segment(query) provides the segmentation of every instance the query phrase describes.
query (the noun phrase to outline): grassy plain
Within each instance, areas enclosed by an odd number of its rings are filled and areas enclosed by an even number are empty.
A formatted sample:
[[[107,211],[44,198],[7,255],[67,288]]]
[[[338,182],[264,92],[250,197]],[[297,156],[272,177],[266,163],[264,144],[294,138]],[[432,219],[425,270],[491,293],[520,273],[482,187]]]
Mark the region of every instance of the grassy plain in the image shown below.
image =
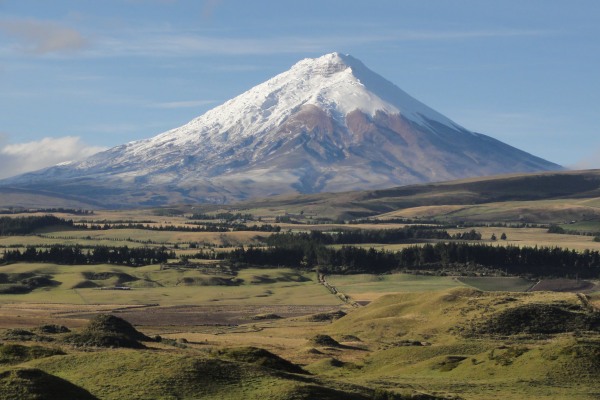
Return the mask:
[[[596,322],[600,298],[598,291],[585,294],[542,292],[526,292],[534,282],[519,277],[433,276],[407,274],[326,276],[328,283],[361,304],[353,308],[318,282],[316,273],[283,268],[238,268],[220,260],[195,261],[192,269],[180,265],[131,267],[111,265],[66,265],[23,263],[0,266],[0,274],[12,277],[45,277],[56,283],[32,289],[29,293],[0,295],[0,354],[7,344],[42,345],[66,353],[0,364],[0,399],[36,398],[10,391],[17,388],[47,388],[50,381],[66,390],[65,381],[85,399],[182,399],[191,398],[224,399],[401,399],[426,393],[434,398],[495,399],[599,399],[597,377],[600,372],[600,339]],[[485,183],[465,181],[453,185],[435,184],[431,188],[407,189],[338,195],[335,203],[327,195],[313,195],[308,202],[291,198],[225,208],[221,211],[252,212],[266,223],[287,214],[299,219],[304,210],[304,225],[279,223],[283,231],[398,228],[405,224],[313,224],[312,218],[382,212],[380,219],[404,217],[447,221],[560,223],[566,229],[595,231],[600,208],[597,198],[566,198],[534,199],[541,183],[530,190],[527,183],[512,189],[512,177],[500,179],[505,192],[498,195],[476,193]],[[47,230],[34,235],[0,237],[0,247],[63,244],[122,246],[165,246],[179,255],[195,253],[190,243],[226,251],[234,246],[258,244],[263,232],[204,233],[129,229],[86,230]],[[150,337],[161,335],[162,342],[146,342],[143,350],[78,347],[62,340],[62,335],[42,335],[39,326],[58,323],[78,332],[97,313],[111,313],[125,318]],[[548,234],[546,228],[501,228],[481,226],[473,228],[482,233],[483,242],[501,245],[565,247],[579,251],[600,248],[591,236]],[[164,225],[184,225],[187,220],[178,212],[217,212],[220,208],[213,206],[199,209],[104,211],[85,216],[61,215],[76,220],[92,220],[96,223],[124,221]],[[230,358],[231,348],[261,347],[302,367],[308,374],[297,374],[264,366],[264,361]],[[543,327],[568,326],[557,332],[539,332],[532,315],[541,316]],[[32,340],[18,340],[10,335],[15,327],[35,333]],[[504,326],[496,321],[503,321],[510,333],[492,334],[484,329],[489,326]],[[375,243],[360,246],[396,250],[411,244],[384,245]],[[506,232],[507,240],[489,241],[493,232],[497,237]],[[130,290],[100,290],[101,287],[127,286]],[[333,342],[319,342],[316,335],[329,335]],[[498,200],[509,192],[520,199]],[[472,228],[455,228],[449,234],[467,231]],[[495,201],[481,204],[482,195]],[[62,399],[60,391],[47,398]],[[581,182],[580,189],[594,191]]]

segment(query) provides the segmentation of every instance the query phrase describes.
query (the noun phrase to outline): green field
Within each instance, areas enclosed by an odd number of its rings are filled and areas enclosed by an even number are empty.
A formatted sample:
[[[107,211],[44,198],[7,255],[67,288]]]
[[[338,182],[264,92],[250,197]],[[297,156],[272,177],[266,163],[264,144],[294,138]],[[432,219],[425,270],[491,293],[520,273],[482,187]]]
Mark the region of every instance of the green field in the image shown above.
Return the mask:
[[[375,275],[364,274],[346,275],[333,275],[327,276],[327,281],[341,292],[346,294],[358,301],[375,299],[385,294],[403,292],[427,292],[443,290],[451,288],[464,286],[465,285],[453,277],[415,275],[396,273],[397,274]]]
[[[131,267],[108,265],[80,266],[68,266],[49,264],[25,264],[21,263],[0,267],[0,272],[8,274],[29,273],[40,275],[48,275],[61,284],[55,287],[37,289],[28,294],[0,294],[0,303],[28,303],[105,304],[149,304],[172,305],[199,304],[319,304],[334,305],[341,302],[315,282],[315,274],[304,274],[288,269],[245,269],[234,275],[210,274],[192,269],[173,269],[161,270],[160,266]],[[119,286],[129,286],[132,290],[99,290],[100,287]],[[85,273],[90,274],[106,275],[105,279],[86,279]],[[81,287],[82,282],[92,282],[98,286],[94,288]]]

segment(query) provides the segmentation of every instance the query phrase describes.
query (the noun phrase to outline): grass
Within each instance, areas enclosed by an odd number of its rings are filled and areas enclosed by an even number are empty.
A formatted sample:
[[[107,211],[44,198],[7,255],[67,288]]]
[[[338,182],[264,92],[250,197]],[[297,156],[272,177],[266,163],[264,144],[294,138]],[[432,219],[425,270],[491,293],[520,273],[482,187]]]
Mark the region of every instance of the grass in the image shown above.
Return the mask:
[[[97,353],[77,354],[35,363],[36,367],[87,389],[94,396],[107,400],[129,398],[150,399],[190,399],[194,398],[211,399],[294,399],[316,398],[331,399],[339,398],[360,399],[367,399],[367,389],[349,385],[333,385],[244,362],[229,361],[200,354],[193,357],[165,352],[115,350]]]
[[[460,397],[466,399],[522,398],[593,399],[597,394],[596,378],[600,370],[600,339],[596,334],[567,332],[541,338],[512,336],[498,339],[488,335],[465,337],[461,328],[513,309],[539,304],[558,304],[566,310],[573,309],[582,303],[574,293],[530,293],[482,292],[464,287],[387,295],[332,322],[312,322],[307,318],[280,319],[254,322],[248,325],[231,327],[173,327],[174,333],[162,333],[163,343],[144,342],[150,350],[132,350],[124,349],[80,352],[72,348],[63,348],[67,354],[32,360],[20,365],[65,381],[101,399],[132,398],[284,399],[375,398],[375,389],[392,388],[406,395],[417,392]],[[298,283],[299,278],[290,271],[268,271],[256,269],[244,276],[263,279],[265,275],[276,283],[251,283],[237,287]],[[295,369],[294,364],[306,365],[305,369],[317,375],[304,377],[287,373]],[[332,337],[331,342],[311,342],[316,337]],[[399,275],[389,278],[396,281],[415,277]],[[173,347],[167,339],[181,343],[186,345]],[[373,284],[390,284],[373,278]]]
[[[451,288],[464,286],[464,284],[452,277],[432,276],[417,275],[397,273],[398,274],[378,275],[363,274],[351,275],[333,275],[327,276],[327,281],[341,292],[351,296],[354,300],[361,301],[371,301],[387,294],[402,292],[430,292],[443,290]]]
[[[362,361],[360,371],[352,376],[355,382],[384,381],[391,385],[427,388],[431,391],[450,391],[467,399],[491,399],[495,398],[518,399],[525,398],[566,399],[570,398],[591,399],[598,394],[593,378],[600,367],[597,355],[600,351],[600,339],[597,334],[579,338],[571,333],[561,334],[541,340],[508,338],[498,340],[481,337],[474,340],[461,337],[455,328],[511,309],[517,305],[549,304],[578,305],[578,298],[573,294],[540,293],[528,294],[484,293],[466,289],[455,289],[448,291],[430,294],[422,293],[409,293],[385,296],[333,323],[327,331],[333,336],[352,334],[380,346],[380,350],[372,353]],[[427,341],[428,345],[405,346],[405,339]],[[336,367],[320,372],[332,377],[338,374]]]
[[[546,303],[568,311],[581,306],[581,298],[569,293],[519,293],[532,283],[520,278],[461,278],[404,274],[328,276],[327,280],[341,292],[371,304],[353,310],[317,282],[315,274],[284,268],[250,268],[229,275],[227,268],[210,271],[220,261],[210,261],[200,269],[162,269],[157,265],[136,268],[111,265],[72,266],[24,263],[0,266],[0,273],[46,275],[61,283],[57,286],[38,288],[27,294],[0,295],[0,328],[32,329],[43,324],[62,324],[79,333],[95,313],[106,312],[137,320],[136,328],[150,336],[161,335],[163,342],[144,342],[148,350],[75,348],[59,340],[67,334],[53,334],[49,352],[18,348],[8,351],[11,361],[0,368],[0,398],[19,398],[13,388],[30,388],[32,393],[43,393],[43,387],[55,387],[64,393],[78,392],[72,398],[103,398],[309,399],[368,398],[388,398],[385,387],[404,394],[428,393],[472,399],[596,399],[600,394],[597,383],[600,341],[597,332],[525,333],[525,328],[500,337],[473,328],[484,322],[514,323],[510,309],[530,310]],[[392,190],[352,207],[359,212],[364,204],[378,210],[421,201],[432,205],[400,210],[392,215],[441,216],[447,220],[505,220],[520,215],[545,220],[582,221],[581,212],[594,215],[600,204],[594,199],[560,199],[536,201],[508,201],[477,205],[437,204],[445,199],[477,199],[476,194],[460,186],[444,188],[443,193],[421,193],[399,201]],[[70,243],[138,246],[137,240],[151,240],[188,253],[187,242],[232,246],[253,243],[260,232],[204,233],[110,230],[45,232],[46,236],[0,237],[0,245]],[[483,239],[506,232],[508,241],[497,240],[496,245],[559,246],[574,249],[600,249],[591,237],[549,234],[542,228],[482,228]],[[147,209],[97,213],[93,219],[152,220],[159,224],[186,222],[182,217],[153,216]],[[233,324],[207,325],[194,322],[192,316],[203,313],[232,316]],[[348,314],[332,320],[305,316],[309,313],[331,313],[342,309]],[[98,290],[84,285],[104,286],[129,285],[130,291]],[[299,365],[316,376],[290,375],[290,365]],[[310,341],[325,334],[342,345],[332,346]],[[330,229],[335,225],[287,226],[283,229]],[[270,216],[283,215],[287,207],[265,206]],[[253,316],[272,313],[292,317],[251,320]],[[324,205],[334,214],[347,195],[341,193],[339,205]],[[567,225],[591,228],[593,220]],[[599,294],[590,296],[590,304],[600,305]],[[379,229],[384,226],[373,224],[359,227]],[[158,307],[129,308],[158,303]],[[387,245],[389,251],[406,245]],[[527,326],[528,314],[519,320]],[[299,213],[306,205],[295,204]],[[316,194],[317,203],[325,198]]]
[[[560,226],[567,231],[593,232],[592,233],[600,232],[600,221],[580,221],[575,223],[561,224]],[[600,209],[600,204],[598,206]],[[600,200],[597,201],[600,203]]]
[[[207,274],[199,271],[167,269],[161,271],[159,266],[148,266],[139,268],[109,265],[79,266],[69,266],[50,264],[39,264],[23,263],[0,267],[1,271],[5,273],[27,272],[50,275],[61,284],[55,287],[38,289],[28,294],[7,294],[0,296],[0,303],[53,303],[76,304],[150,304],[173,305],[202,304],[245,305],[249,304],[328,305],[340,305],[340,300],[333,296],[324,288],[316,283],[314,274],[305,274],[289,269],[244,269],[234,278],[242,281],[239,285],[229,286],[226,283],[232,276]],[[99,290],[95,288],[72,288],[82,282],[87,281],[85,273],[98,274],[113,274],[107,279],[93,281],[99,286],[113,286],[120,283],[119,277],[125,275],[137,279],[126,283],[133,288],[129,291]]]

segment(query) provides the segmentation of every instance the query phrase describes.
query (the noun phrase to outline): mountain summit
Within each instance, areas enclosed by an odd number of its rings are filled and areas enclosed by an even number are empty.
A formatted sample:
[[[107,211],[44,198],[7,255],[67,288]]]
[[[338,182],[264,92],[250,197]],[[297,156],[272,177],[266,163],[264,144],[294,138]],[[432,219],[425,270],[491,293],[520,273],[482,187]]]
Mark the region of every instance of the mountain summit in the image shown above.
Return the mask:
[[[79,162],[63,164],[4,180],[0,184],[64,194],[83,199],[95,199],[106,206],[159,205],[181,202],[222,202],[293,192],[308,193],[382,188],[417,183],[506,173],[554,170],[562,167],[512,147],[485,135],[469,131],[415,99],[349,55],[331,53],[315,59],[304,59],[288,70],[211,110],[183,126],[151,138],[118,146]]]

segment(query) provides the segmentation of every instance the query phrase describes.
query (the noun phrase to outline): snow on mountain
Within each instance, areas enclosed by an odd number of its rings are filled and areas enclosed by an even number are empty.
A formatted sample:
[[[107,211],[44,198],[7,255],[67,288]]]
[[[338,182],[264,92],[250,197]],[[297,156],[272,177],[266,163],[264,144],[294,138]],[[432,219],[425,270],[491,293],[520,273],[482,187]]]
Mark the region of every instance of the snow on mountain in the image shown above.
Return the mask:
[[[122,145],[97,154],[83,161],[62,165],[8,179],[0,184],[65,191],[71,194],[84,196],[88,193],[107,198],[111,205],[128,204],[162,204],[183,201],[208,201],[217,202],[290,192],[313,192],[381,188],[396,185],[510,172],[526,172],[561,168],[555,165],[483,135],[471,132],[413,98],[351,56],[332,53],[315,59],[304,59],[286,71],[209,111],[185,125],[151,138]]]

